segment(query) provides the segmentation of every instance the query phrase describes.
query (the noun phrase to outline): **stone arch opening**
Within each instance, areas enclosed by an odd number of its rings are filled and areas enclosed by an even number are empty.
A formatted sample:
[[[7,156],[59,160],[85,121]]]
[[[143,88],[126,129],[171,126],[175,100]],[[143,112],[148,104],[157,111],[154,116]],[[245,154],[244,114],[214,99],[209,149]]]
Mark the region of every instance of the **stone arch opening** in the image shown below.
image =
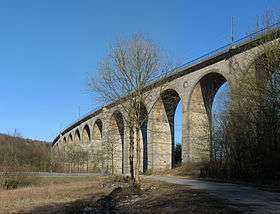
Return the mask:
[[[63,139],[63,144],[65,145],[67,141],[65,136]]]
[[[174,119],[174,151],[174,166],[176,167],[181,165],[182,161],[182,157],[183,135],[183,103],[181,99],[180,100],[177,105],[175,112]]]
[[[205,75],[199,80],[193,89],[190,98],[188,108],[188,161],[193,162],[202,162],[209,161],[212,156],[213,146],[213,113],[212,109],[215,96],[222,85],[224,85],[227,81],[225,77],[218,73],[214,72]]]
[[[176,110],[181,99],[179,95],[175,90],[171,89],[166,89],[161,95],[161,97],[163,101],[165,112],[166,112],[169,123],[169,125],[170,129],[172,146],[171,145],[172,157],[171,167],[174,167],[176,162],[175,163],[176,151],[175,133],[175,129],[180,128],[175,126],[175,116]]]
[[[83,144],[89,144],[90,142],[90,138],[91,140],[90,135],[90,129],[88,125],[86,124],[83,129],[82,136],[82,140]]]
[[[152,164],[152,168],[155,169],[166,168],[170,168],[175,166],[175,146],[174,123],[174,119],[175,113],[177,106],[181,99],[179,95],[175,90],[171,89],[166,89],[168,90],[163,91],[158,99],[155,104],[151,112],[150,121],[150,125],[149,129],[151,138],[151,149],[150,155],[152,160],[148,163]]]
[[[80,144],[81,140],[81,138],[79,130],[78,129],[75,131],[74,140],[75,145],[76,144]]]
[[[72,144],[73,142],[73,138],[71,132],[68,137],[68,144]]]
[[[93,126],[92,139],[93,143],[97,145],[101,145],[102,137],[102,121],[99,119],[97,119],[94,124]]]
[[[110,120],[109,137],[109,147],[108,152],[109,150],[109,159],[111,160],[111,164],[110,169],[111,167],[111,172],[114,173],[120,174],[124,173],[124,122],[123,117],[120,111],[116,110],[113,114]]]
[[[223,136],[225,125],[227,121],[228,112],[229,112],[230,99],[232,99],[232,97],[230,97],[230,86],[228,82],[224,82],[217,91],[214,98],[212,106],[212,136],[211,140],[213,141],[211,142],[212,148],[212,160],[221,160],[224,154],[222,147],[222,143],[224,136]]]

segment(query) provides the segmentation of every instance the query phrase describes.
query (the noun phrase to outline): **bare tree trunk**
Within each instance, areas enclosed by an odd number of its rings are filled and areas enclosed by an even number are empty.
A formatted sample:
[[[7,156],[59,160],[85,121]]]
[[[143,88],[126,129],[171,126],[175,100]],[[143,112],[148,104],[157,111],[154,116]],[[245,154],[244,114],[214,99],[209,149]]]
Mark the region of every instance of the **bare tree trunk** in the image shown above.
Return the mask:
[[[138,125],[136,127],[136,158],[135,175],[135,184],[139,184],[140,182],[140,174],[139,176],[140,168],[140,156],[141,152],[140,143],[140,129]]]
[[[133,127],[130,127],[130,140],[129,155],[130,172],[131,179],[134,183],[135,180],[134,171],[134,132]]]

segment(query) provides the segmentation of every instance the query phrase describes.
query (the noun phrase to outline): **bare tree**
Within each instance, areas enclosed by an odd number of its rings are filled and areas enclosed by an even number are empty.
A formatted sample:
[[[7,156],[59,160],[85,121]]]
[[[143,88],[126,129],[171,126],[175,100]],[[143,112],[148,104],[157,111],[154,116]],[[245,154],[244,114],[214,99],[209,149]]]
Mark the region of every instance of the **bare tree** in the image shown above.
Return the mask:
[[[90,89],[101,97],[105,103],[111,103],[118,102],[118,103],[126,113],[124,119],[130,134],[129,156],[130,174],[132,179],[135,184],[139,184],[140,159],[141,153],[141,147],[140,143],[141,139],[141,128],[145,120],[141,114],[142,106],[150,95],[150,91],[146,89],[152,82],[165,76],[170,67],[163,55],[159,47],[154,43],[142,35],[134,35],[127,40],[120,39],[113,43],[110,48],[108,57],[102,61],[99,70],[99,78],[92,78],[90,82]],[[135,156],[135,151],[136,149],[136,158]],[[134,167],[134,161],[135,163],[135,170]]]

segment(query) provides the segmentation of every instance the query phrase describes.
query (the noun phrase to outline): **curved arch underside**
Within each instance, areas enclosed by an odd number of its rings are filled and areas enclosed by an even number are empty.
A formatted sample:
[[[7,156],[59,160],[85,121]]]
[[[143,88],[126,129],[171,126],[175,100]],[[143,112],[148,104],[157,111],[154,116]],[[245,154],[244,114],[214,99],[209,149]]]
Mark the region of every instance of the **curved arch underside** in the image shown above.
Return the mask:
[[[195,162],[199,162],[208,161],[210,157],[212,136],[212,105],[216,94],[219,88],[227,81],[221,74],[215,73],[210,73],[201,78],[194,88],[192,92],[191,97],[189,102],[188,117],[189,130],[188,137],[187,161]]]
[[[90,135],[90,129],[88,125],[85,125],[84,130],[83,128],[82,140],[83,144],[89,144],[90,142],[90,138],[91,140]]]
[[[81,138],[79,130],[77,129],[75,133],[74,140],[74,144],[80,144],[81,142]]]
[[[73,142],[73,138],[71,133],[70,133],[67,140],[68,144],[72,144]]]
[[[176,109],[181,97],[179,95],[175,90],[167,89],[169,90],[164,91],[156,102],[154,107],[149,116],[149,135],[151,142],[149,142],[148,155],[148,164],[150,169],[154,169],[171,168],[174,164],[175,157],[174,150],[175,146],[174,131],[174,118]]]
[[[98,146],[101,145],[102,137],[102,122],[99,118],[94,124],[92,134],[92,140],[94,145],[95,143],[95,148],[96,148],[100,147]]]

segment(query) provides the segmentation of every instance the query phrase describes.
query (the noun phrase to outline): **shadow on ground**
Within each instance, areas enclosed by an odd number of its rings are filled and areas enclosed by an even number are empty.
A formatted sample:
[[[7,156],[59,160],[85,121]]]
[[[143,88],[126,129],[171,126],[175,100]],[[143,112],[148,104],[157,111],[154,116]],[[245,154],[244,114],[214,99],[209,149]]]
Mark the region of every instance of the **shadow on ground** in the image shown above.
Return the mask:
[[[128,187],[117,187],[109,195],[94,195],[82,200],[78,200],[70,203],[60,204],[54,204],[46,206],[38,207],[26,212],[19,212],[25,214],[33,214],[37,213],[44,214],[56,213],[61,214],[88,214],[95,213],[93,214],[122,213],[198,213],[202,214],[207,213],[221,213],[230,214],[241,213],[238,211],[225,201],[219,200],[200,190],[193,190],[182,186],[166,184],[157,185],[155,184],[142,187],[137,191],[133,191]]]

